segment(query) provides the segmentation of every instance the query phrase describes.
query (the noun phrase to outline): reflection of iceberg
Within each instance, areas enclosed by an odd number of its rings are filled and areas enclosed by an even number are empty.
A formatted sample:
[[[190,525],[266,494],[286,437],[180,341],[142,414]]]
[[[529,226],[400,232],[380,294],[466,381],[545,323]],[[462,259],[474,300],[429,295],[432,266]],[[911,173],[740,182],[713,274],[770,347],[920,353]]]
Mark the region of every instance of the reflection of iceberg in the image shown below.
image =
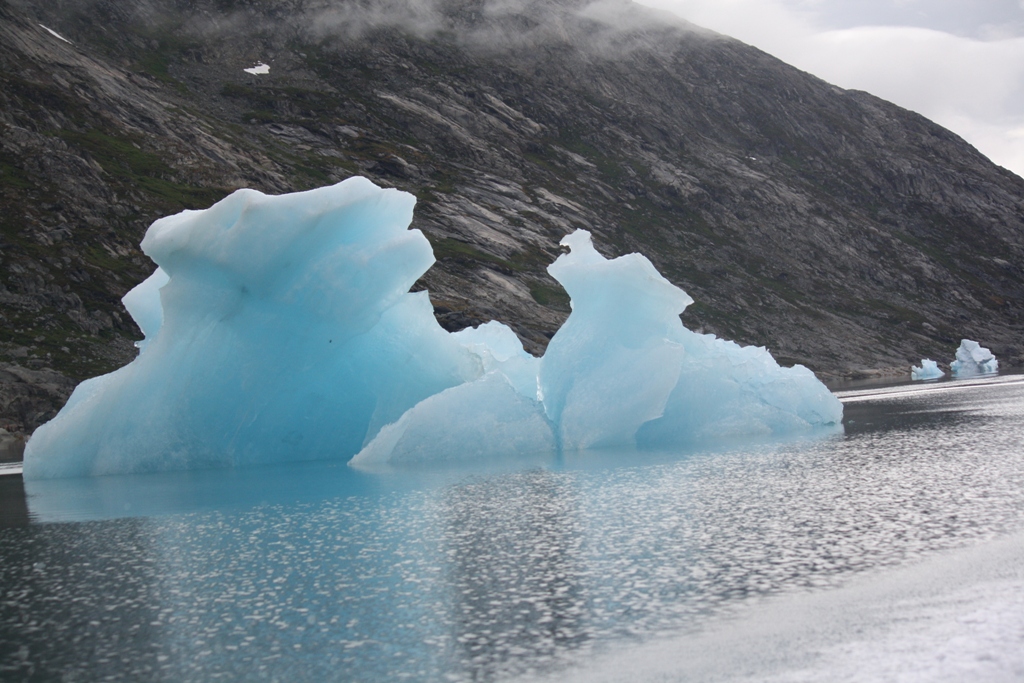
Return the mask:
[[[625,445],[666,446],[725,435],[786,433],[841,421],[842,405],[804,367],[780,368],[765,349],[740,346],[684,329],[678,317],[691,298],[662,278],[646,258],[635,254],[607,261],[593,249],[588,232],[580,231],[563,240],[572,250],[549,268],[573,298],[573,312],[541,360],[526,354],[512,331],[497,322],[450,335],[435,322],[427,293],[407,291],[434,261],[429,244],[418,230],[408,230],[414,201],[410,194],[378,188],[364,178],[353,178],[334,186],[275,198],[242,189],[205,211],[189,211],[154,222],[141,247],[161,268],[124,298],[146,336],[137,359],[114,373],[82,382],[62,412],[31,437],[24,471],[29,478],[218,467],[301,460],[354,458],[356,463],[450,459],[541,450]]]
[[[956,353],[956,359],[950,365],[952,374],[957,377],[968,377],[985,374],[992,374],[998,372],[998,361],[989,349],[982,347],[975,341],[963,339]]]
[[[911,376],[913,380],[925,380],[938,379],[944,376],[945,373],[938,367],[937,362],[930,359],[922,359],[921,366],[912,366],[911,371]]]

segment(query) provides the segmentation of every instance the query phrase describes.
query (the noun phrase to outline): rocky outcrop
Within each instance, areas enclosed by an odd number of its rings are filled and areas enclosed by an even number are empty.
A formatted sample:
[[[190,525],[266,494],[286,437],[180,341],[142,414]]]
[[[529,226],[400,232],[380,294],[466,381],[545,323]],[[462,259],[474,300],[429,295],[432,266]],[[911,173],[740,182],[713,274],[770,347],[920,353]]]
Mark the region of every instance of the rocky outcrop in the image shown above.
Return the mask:
[[[36,427],[52,418],[70,395],[76,383],[67,377],[50,369],[35,370],[8,363],[0,363],[0,415],[3,421],[0,425],[0,462],[20,459],[26,436]]]
[[[608,256],[638,250],[698,301],[683,315],[686,325],[768,348],[784,363],[804,363],[823,376],[848,375],[951,355],[961,337],[981,340],[1008,366],[1021,363],[1024,346],[1024,180],[994,165],[956,135],[911,112],[868,95],[837,88],[743,44],[621,2],[511,4],[449,1],[389,16],[352,3],[64,0],[49,3],[0,1],[0,360],[80,380],[130,360],[137,332],[118,299],[153,268],[136,246],[149,223],[161,214],[207,205],[238,186],[278,192],[308,188],[359,174],[418,196],[416,224],[433,243],[438,263],[417,286],[429,288],[438,319],[451,330],[495,318],[512,325],[530,351],[540,353],[569,310],[566,295],[545,271],[566,231],[585,226]],[[272,66],[265,76],[243,72],[258,60]]]
[[[21,461],[23,456],[26,441],[23,435],[19,433],[12,434],[3,428],[0,428],[0,463],[13,462]]]

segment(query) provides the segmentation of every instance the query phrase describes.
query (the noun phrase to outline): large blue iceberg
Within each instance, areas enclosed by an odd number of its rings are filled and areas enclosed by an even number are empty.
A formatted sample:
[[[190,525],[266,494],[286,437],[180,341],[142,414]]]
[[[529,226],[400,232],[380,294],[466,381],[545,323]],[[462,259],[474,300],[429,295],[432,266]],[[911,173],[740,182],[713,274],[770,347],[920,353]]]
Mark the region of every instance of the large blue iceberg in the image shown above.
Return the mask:
[[[141,246],[160,268],[123,299],[144,334],[137,359],[115,372],[82,382],[59,415],[36,431],[26,447],[24,473],[29,479],[251,465],[285,461],[341,459],[363,467],[620,446],[671,447],[729,436],[786,434],[841,423],[842,404],[805,367],[781,368],[764,348],[745,347],[685,329],[678,316],[692,299],[661,276],[647,259],[637,253],[609,260],[594,250],[588,232],[580,230],[562,240],[571,249],[548,268],[572,297],[572,313],[540,359],[527,354],[511,329],[497,322],[451,334],[437,325],[427,293],[408,289],[435,262],[429,243],[418,230],[409,230],[415,199],[357,177],[329,187],[279,197],[241,189],[205,211],[187,211],[154,222]]]

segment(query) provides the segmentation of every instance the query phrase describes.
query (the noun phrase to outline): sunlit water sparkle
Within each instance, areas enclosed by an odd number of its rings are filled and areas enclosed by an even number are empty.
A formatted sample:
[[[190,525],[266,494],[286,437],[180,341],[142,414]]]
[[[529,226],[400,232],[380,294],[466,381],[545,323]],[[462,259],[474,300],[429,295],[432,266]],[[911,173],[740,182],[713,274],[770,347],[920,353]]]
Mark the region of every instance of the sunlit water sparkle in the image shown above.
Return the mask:
[[[27,484],[31,523],[0,529],[0,678],[79,680],[489,680],[556,673],[588,654],[612,652],[701,628],[744,606],[799,593],[827,592],[869,572],[904,567],[950,549],[963,548],[1024,531],[1024,383],[1014,377],[846,393],[846,433],[822,439],[732,447],[686,454],[584,454],[524,469],[374,475],[328,466]]]

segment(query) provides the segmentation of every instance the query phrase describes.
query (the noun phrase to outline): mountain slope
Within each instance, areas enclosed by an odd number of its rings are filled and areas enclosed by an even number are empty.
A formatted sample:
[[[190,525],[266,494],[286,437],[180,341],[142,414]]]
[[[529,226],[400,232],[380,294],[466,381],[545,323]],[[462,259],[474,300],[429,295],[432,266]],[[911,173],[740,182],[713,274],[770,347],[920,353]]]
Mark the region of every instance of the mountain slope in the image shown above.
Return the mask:
[[[743,44],[620,2],[504,4],[471,2],[382,6],[333,2],[148,1],[0,2],[0,117],[3,150],[0,237],[0,362],[54,369],[75,379],[111,369],[131,358],[138,333],[117,300],[153,268],[136,247],[150,221],[171,211],[205,206],[239,186],[277,192],[308,188],[357,174],[413,192],[420,199],[414,224],[433,242],[439,263],[424,277],[441,323],[452,330],[494,318],[510,324],[536,354],[568,313],[566,295],[545,272],[564,233],[585,226],[607,256],[638,250],[698,302],[683,315],[686,325],[768,348],[784,363],[800,362],[827,376],[909,364],[923,356],[948,360],[962,336],[980,340],[1006,362],[1021,363],[1024,287],[1024,180],[996,166],[954,134],[914,114],[861,92],[843,91]],[[58,407],[43,400],[8,400],[0,373],[0,425],[28,431]],[[241,71],[262,59],[272,67],[266,76]]]

